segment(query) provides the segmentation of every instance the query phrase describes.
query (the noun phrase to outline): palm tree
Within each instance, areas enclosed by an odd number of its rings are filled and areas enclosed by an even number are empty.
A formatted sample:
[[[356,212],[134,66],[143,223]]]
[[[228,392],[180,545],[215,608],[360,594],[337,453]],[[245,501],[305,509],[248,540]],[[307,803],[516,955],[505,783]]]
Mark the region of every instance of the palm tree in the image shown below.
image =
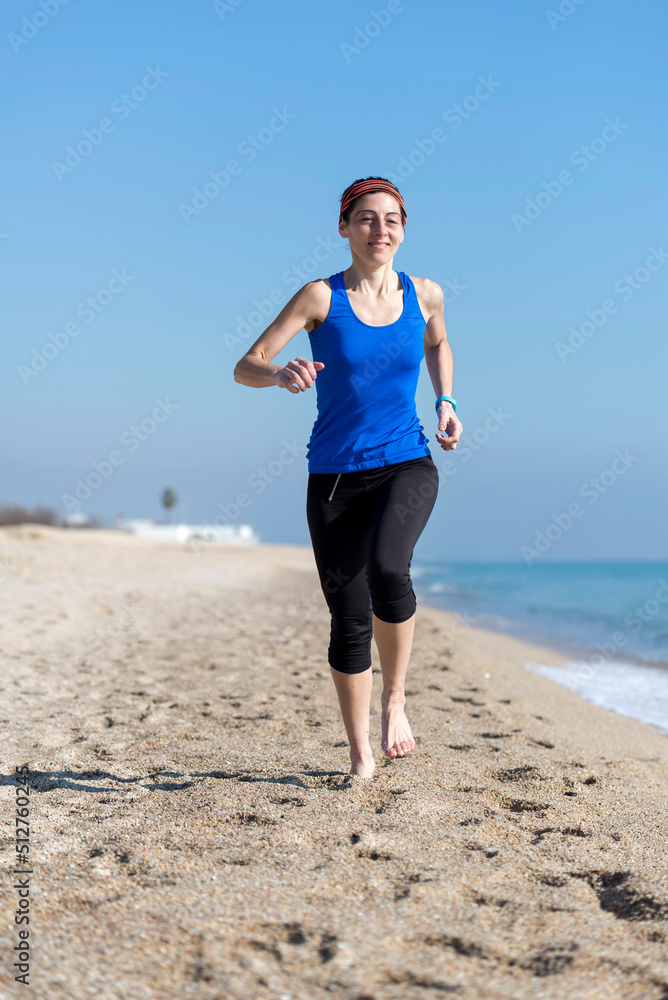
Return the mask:
[[[178,501],[178,497],[172,489],[167,488],[163,490],[161,497],[161,502],[166,512],[166,520],[169,521],[171,509],[175,506]]]

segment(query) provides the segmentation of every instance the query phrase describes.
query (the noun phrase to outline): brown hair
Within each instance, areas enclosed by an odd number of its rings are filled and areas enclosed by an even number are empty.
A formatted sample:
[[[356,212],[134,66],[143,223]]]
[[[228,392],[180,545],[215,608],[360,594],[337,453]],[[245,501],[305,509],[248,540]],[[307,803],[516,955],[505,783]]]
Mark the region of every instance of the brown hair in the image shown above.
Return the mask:
[[[401,210],[402,224],[405,225],[407,216],[402,195],[393,183],[385,178],[379,177],[370,177],[357,180],[347,187],[341,197],[341,207],[339,221],[348,222],[355,203],[363,195],[376,191],[385,191],[395,197],[399,203]]]

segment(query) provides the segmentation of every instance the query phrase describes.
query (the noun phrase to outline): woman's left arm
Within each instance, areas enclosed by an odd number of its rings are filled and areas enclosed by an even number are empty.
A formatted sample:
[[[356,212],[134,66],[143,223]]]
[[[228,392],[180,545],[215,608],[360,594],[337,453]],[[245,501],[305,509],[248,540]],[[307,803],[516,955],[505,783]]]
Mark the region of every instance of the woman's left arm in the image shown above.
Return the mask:
[[[448,341],[444,318],[444,298],[441,285],[429,279],[422,279],[420,291],[425,307],[422,311],[428,320],[424,335],[424,348],[426,364],[435,392],[435,398],[445,395],[452,395],[453,379],[453,359],[451,347]],[[451,403],[443,400],[438,407],[438,431],[435,438],[444,450],[454,450],[463,430],[462,424],[457,417]]]

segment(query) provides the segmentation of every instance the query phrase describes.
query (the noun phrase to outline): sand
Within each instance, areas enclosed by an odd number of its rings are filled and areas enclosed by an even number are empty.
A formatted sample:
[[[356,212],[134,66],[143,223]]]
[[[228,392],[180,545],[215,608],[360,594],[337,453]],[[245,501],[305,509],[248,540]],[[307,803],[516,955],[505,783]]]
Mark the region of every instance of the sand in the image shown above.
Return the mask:
[[[652,727],[593,705],[523,665],[530,661],[562,665],[560,655],[511,637],[468,627],[455,616],[420,605],[407,691],[407,712],[418,747],[403,759],[389,760],[380,753],[379,675],[375,677],[371,735],[378,767],[373,781],[348,777],[348,749],[326,657],[329,623],[310,549],[288,546],[186,548],[116,534],[25,526],[0,530],[2,780],[3,922],[0,997],[27,996],[26,987],[13,980],[14,910],[15,766],[29,764],[31,833],[30,994],[34,998],[313,1000],[330,997],[357,1000],[576,998],[580,1000],[668,1000],[668,739]]]

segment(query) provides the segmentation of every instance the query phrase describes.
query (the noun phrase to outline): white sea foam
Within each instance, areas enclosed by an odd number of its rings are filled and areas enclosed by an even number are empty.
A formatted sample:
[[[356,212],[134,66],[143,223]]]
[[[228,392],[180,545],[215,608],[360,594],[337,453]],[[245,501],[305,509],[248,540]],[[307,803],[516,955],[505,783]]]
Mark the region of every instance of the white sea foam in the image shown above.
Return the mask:
[[[596,667],[585,661],[569,661],[563,668],[530,662],[525,664],[525,668],[549,678],[576,692],[592,703],[653,725],[663,734],[668,736],[668,669],[660,667],[639,665],[625,662],[607,661]]]
[[[457,588],[453,585],[447,584],[441,581],[436,581],[429,584],[427,588],[429,592],[438,593],[449,593],[453,594],[457,592]]]

